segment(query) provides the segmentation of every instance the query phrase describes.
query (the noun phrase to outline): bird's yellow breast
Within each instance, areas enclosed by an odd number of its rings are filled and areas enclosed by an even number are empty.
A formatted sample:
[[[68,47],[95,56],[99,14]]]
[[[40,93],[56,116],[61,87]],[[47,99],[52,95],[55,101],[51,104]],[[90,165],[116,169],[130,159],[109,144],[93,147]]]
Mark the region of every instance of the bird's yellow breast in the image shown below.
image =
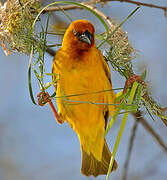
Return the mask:
[[[101,157],[104,140],[101,136],[104,134],[105,126],[105,121],[104,116],[107,106],[105,103],[108,103],[108,97],[109,95],[112,103],[114,98],[111,96],[111,92],[99,92],[112,88],[110,83],[105,73],[103,65],[103,61],[102,56],[96,48],[92,48],[89,52],[79,57],[72,58],[71,56],[64,52],[60,49],[55,57],[53,64],[53,72],[59,74],[59,79],[57,83],[57,88],[56,93],[58,97],[60,96],[63,98],[58,98],[57,101],[59,112],[64,119],[62,120],[66,121],[66,119],[69,123],[77,133],[80,139],[81,143],[88,152],[94,152],[95,156],[100,159]],[[95,144],[100,144],[96,146]]]
[[[54,60],[53,68],[59,75],[59,79],[57,87],[57,96],[61,96],[65,95],[71,97],[67,97],[60,100],[60,104],[62,104],[67,108],[64,108],[71,112],[64,112],[74,117],[67,120],[73,124],[73,121],[79,121],[80,124],[83,124],[91,118],[91,123],[93,118],[88,116],[93,114],[90,113],[95,114],[97,110],[104,108],[104,106],[100,106],[91,104],[92,103],[104,103],[104,93],[97,94],[98,91],[103,91],[107,82],[104,71],[102,67],[102,62],[98,59],[100,59],[98,55],[98,50],[93,49],[93,50],[89,52],[84,56],[73,59],[64,52],[60,50]],[[58,102],[58,104],[60,110],[62,105],[61,106]],[[65,56],[62,58],[63,54]]]

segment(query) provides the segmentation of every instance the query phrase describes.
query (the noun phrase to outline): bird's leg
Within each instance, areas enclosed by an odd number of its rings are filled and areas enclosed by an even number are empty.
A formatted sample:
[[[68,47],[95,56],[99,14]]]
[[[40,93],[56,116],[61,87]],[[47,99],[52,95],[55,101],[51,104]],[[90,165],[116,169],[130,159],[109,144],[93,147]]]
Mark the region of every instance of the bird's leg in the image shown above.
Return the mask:
[[[133,74],[134,75],[130,75],[130,77],[126,80],[125,85],[123,91],[123,93],[126,93],[127,89],[136,81],[137,81],[143,85],[143,87],[146,87],[146,83],[144,82],[140,76]]]
[[[60,117],[56,109],[51,100],[51,98],[49,94],[47,93],[49,92],[40,92],[37,96],[38,100],[38,104],[41,106],[43,106],[47,103],[49,103],[50,106],[53,112],[57,122],[60,124],[64,123],[63,122],[60,118]]]

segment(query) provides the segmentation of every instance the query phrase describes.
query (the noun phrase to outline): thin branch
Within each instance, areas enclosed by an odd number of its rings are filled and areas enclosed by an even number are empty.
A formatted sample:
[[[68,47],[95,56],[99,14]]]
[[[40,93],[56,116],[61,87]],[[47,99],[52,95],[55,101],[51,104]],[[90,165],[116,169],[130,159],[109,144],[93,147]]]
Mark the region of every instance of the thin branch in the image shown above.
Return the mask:
[[[145,3],[137,1],[127,0],[103,0],[108,2],[109,1],[116,1],[129,3],[134,4],[139,6],[143,6],[152,8],[156,8],[159,9],[164,10],[165,16],[167,16],[167,7],[163,6],[159,6],[154,4],[149,3]]]
[[[138,126],[138,122],[140,121],[136,120],[134,123],[131,133],[131,134],[128,147],[128,154],[127,154],[124,166],[123,175],[122,180],[127,180],[127,175],[129,164],[130,158],[132,151],[134,141],[136,133],[137,128]]]
[[[139,110],[138,112],[132,115],[135,117],[136,121],[134,123],[131,134],[129,142],[128,151],[128,152],[125,162],[124,167],[122,180],[127,180],[127,175],[129,164],[130,158],[132,151],[134,141],[138,123],[139,121],[147,131],[149,133],[150,133],[163,149],[166,153],[167,151],[167,147],[159,136],[153,129],[146,121],[142,116],[142,114]]]
[[[167,154],[167,147],[161,138],[154,130],[147,122],[143,117],[141,112],[139,111],[138,111],[132,115],[136,118],[135,119],[139,121],[147,131],[147,132],[151,134],[157,142],[163,149]]]
[[[167,119],[165,119],[161,118],[161,119],[164,123],[167,127]],[[160,109],[164,112],[166,112],[167,111],[167,107],[165,107]]]
[[[108,22],[108,18],[110,18],[104,14],[100,11],[96,9],[95,4],[109,2],[116,1],[128,3],[134,4],[139,6],[143,6],[153,8],[160,9],[164,11],[164,15],[167,16],[167,7],[165,6],[160,6],[153,4],[149,3],[145,3],[137,1],[127,0],[96,0],[98,1],[94,1],[87,3],[80,3],[94,10],[95,8],[96,13],[100,15],[105,18]],[[43,13],[44,13],[52,11],[59,11],[63,9],[64,10],[71,10],[78,9],[82,9],[84,8],[74,5],[63,5],[61,6],[56,6],[50,7],[44,10]]]
[[[102,11],[99,10],[94,6],[86,4],[85,6],[86,6],[91,9],[95,11],[97,14],[103,18],[104,18],[111,28],[113,27],[113,24],[109,17],[110,16],[105,15]]]
[[[161,119],[164,123],[167,127],[167,120],[162,118]]]
[[[47,8],[42,12],[45,13],[53,11],[62,11],[62,9],[65,10],[70,10],[79,9],[83,9],[82,7],[74,5],[64,5],[60,6],[55,6]],[[113,24],[109,17],[110,16],[105,15],[102,11],[98,10],[94,5],[90,5],[94,3],[80,3],[83,4],[85,6],[86,6],[94,11],[100,16],[105,19],[107,23],[108,23],[110,27],[113,27]]]
[[[64,5],[60,6],[54,6],[46,8],[42,13],[45,13],[53,11],[62,11],[62,9],[65,10],[69,10],[80,9],[84,9],[82,7],[74,5]]]
[[[141,2],[137,1],[127,0],[97,0],[96,3],[103,3],[115,1],[123,2],[137,5],[138,6],[143,6],[153,8],[160,9],[164,11],[164,15],[167,16],[167,7],[165,6],[159,6],[154,4]]]

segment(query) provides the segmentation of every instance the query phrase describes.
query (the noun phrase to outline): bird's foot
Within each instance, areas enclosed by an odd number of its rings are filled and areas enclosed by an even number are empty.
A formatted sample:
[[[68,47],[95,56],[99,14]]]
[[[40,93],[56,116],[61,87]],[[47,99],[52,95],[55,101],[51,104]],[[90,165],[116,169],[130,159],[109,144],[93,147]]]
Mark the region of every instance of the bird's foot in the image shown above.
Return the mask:
[[[64,123],[63,122],[60,117],[56,109],[51,100],[51,98],[48,92],[40,92],[37,96],[38,100],[38,104],[41,106],[43,106],[47,103],[49,103],[50,106],[53,112],[57,122],[60,124]]]
[[[51,101],[50,96],[48,93],[49,92],[40,92],[37,96],[38,100],[38,104],[41,106],[43,106],[50,101]]]

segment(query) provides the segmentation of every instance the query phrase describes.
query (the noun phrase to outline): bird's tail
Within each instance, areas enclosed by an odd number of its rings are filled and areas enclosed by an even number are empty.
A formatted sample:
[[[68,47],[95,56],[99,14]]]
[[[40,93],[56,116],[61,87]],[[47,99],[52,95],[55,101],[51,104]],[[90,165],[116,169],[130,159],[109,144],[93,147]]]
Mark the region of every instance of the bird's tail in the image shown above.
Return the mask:
[[[96,176],[100,175],[104,175],[107,174],[110,162],[111,156],[112,156],[105,139],[101,161],[98,161],[90,152],[89,156],[82,148],[82,162],[81,173],[84,175],[88,176],[92,175],[96,177]],[[114,163],[111,171],[116,170],[117,168],[117,164],[115,160],[114,159]]]

